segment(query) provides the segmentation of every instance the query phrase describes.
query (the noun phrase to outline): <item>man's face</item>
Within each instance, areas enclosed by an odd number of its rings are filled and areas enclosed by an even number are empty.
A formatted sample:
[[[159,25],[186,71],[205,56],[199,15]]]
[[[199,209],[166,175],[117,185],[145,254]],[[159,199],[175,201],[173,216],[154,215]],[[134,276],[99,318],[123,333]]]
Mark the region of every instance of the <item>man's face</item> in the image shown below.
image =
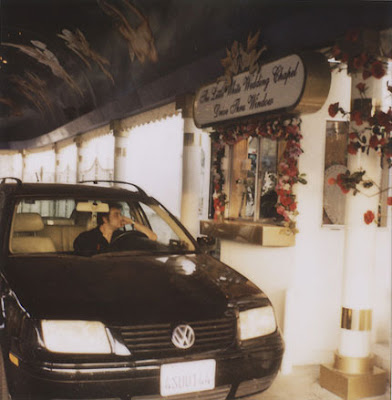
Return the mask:
[[[109,214],[109,218],[104,218],[104,222],[108,224],[108,225],[111,229],[116,230],[123,227],[125,225],[123,219],[121,212],[121,210],[116,208],[111,208]]]

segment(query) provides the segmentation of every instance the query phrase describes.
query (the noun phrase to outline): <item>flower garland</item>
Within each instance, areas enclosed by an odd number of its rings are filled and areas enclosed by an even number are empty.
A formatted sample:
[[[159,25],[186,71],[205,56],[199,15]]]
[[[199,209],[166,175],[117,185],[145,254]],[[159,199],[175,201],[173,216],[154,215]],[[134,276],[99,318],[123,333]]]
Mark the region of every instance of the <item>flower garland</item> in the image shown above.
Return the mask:
[[[348,74],[361,72],[364,80],[365,80],[372,76],[378,79],[382,78],[386,73],[386,64],[380,60],[373,54],[374,50],[372,44],[379,40],[378,32],[367,30],[369,31],[361,31],[356,29],[354,30],[349,30],[343,38],[338,40],[334,46],[328,51],[328,55],[333,57],[337,60],[347,64],[347,70]],[[341,66],[334,66],[337,67],[341,69]]]
[[[377,33],[368,31],[363,32],[356,30],[347,32],[345,37],[333,46],[330,53],[336,59],[347,63],[347,70],[348,74],[361,73],[364,81],[356,85],[360,95],[359,101],[354,102],[354,108],[348,113],[337,103],[331,104],[328,109],[329,115],[333,118],[339,113],[350,118],[358,128],[349,133],[347,151],[350,155],[355,155],[359,152],[367,154],[374,150],[380,157],[381,167],[386,163],[388,168],[392,168],[392,108],[385,112],[378,110],[371,114],[372,107],[371,99],[365,97],[368,89],[365,80],[372,76],[377,79],[381,79],[386,73],[386,63],[380,60],[378,56],[371,54],[375,47],[368,44],[378,42]],[[360,186],[366,189],[376,185],[373,181],[365,178],[366,171],[361,170],[353,172],[348,171],[344,174],[340,174],[335,178],[330,178],[328,183],[338,185],[343,193],[348,193],[352,189],[354,195],[360,192]],[[376,222],[373,210],[367,210],[363,217],[366,224]],[[392,197],[387,197],[387,205],[392,205]],[[389,188],[379,188],[379,193],[389,190]],[[392,93],[392,87],[387,84],[388,91]]]
[[[252,136],[255,137],[259,136],[268,138],[274,140],[284,140],[286,143],[282,158],[278,164],[277,170],[278,176],[277,183],[275,190],[278,196],[278,200],[276,204],[276,211],[281,216],[284,221],[284,226],[290,229],[293,233],[297,233],[296,224],[296,217],[298,214],[296,197],[293,191],[293,186],[298,182],[304,184],[308,183],[304,178],[304,174],[300,174],[298,168],[298,158],[303,152],[300,143],[302,136],[300,132],[300,120],[295,118],[289,119],[276,119],[268,121],[257,121],[249,120],[245,123],[241,123],[234,125],[219,126],[211,135],[213,143],[213,176],[214,192],[213,196],[214,202],[214,219],[218,219],[224,213],[226,201],[226,195],[223,190],[224,181],[224,177],[221,164],[224,156],[224,149],[225,145],[233,145]]]
[[[349,141],[347,149],[348,153],[354,155],[360,151],[367,154],[372,150],[376,151],[380,156],[381,163],[386,162],[389,169],[392,167],[392,108],[385,112],[378,110],[371,116],[371,102],[362,102],[349,113],[339,106],[339,102],[330,105],[328,110],[329,114],[333,118],[340,112],[343,116],[350,115],[350,120],[355,121],[356,125],[362,127],[359,129],[354,129],[349,134]],[[362,82],[356,86],[360,92],[362,97],[367,88]],[[366,126],[363,124],[367,122]]]

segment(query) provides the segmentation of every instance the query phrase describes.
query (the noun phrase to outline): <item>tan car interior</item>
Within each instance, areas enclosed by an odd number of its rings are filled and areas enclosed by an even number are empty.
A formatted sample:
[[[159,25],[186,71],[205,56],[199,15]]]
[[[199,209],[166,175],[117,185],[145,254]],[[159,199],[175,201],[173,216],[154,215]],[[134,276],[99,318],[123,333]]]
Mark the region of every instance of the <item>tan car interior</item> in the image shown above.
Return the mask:
[[[88,221],[64,218],[47,218],[43,219],[38,213],[21,213],[15,215],[11,239],[10,248],[12,253],[29,253],[52,252],[68,252],[73,251],[73,243],[76,237],[82,232],[92,228],[89,225]]]

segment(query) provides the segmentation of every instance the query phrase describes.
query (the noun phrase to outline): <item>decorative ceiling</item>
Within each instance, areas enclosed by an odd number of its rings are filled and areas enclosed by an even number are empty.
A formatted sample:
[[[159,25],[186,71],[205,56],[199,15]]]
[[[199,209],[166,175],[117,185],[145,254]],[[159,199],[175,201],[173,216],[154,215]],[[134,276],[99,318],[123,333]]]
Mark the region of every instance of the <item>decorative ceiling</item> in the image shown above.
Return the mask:
[[[268,47],[262,55],[266,60],[306,49],[327,46],[349,29],[366,27],[383,28],[392,26],[392,2],[314,2],[254,0],[35,0],[1,0],[0,93],[0,147],[7,148],[7,143],[38,137],[92,113],[98,113],[99,117],[91,118],[92,124],[98,124],[143,110],[172,99],[177,95],[195,91],[199,86],[215,79],[224,72],[220,61],[235,40],[245,43],[249,34],[254,35],[260,30],[259,41]]]

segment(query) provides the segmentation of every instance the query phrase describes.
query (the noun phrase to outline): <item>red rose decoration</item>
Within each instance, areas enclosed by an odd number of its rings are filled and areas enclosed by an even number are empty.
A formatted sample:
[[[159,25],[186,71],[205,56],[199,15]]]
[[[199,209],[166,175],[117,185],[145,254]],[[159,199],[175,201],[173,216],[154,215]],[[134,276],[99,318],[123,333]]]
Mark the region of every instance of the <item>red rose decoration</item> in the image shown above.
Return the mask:
[[[345,38],[347,41],[354,42],[358,41],[360,32],[360,31],[356,29],[354,30],[350,30],[346,33]]]
[[[364,214],[364,220],[366,224],[368,224],[372,223],[375,217],[373,212],[369,210]]]
[[[354,143],[352,142],[350,142],[347,149],[348,153],[352,155],[356,155],[358,150]]]
[[[332,104],[331,104],[328,109],[328,112],[329,114],[332,118],[335,117],[339,110],[339,102],[336,103]]]
[[[277,213],[281,215],[283,215],[285,212],[285,210],[283,206],[278,206],[277,209]]]
[[[280,203],[284,206],[287,207],[291,204],[293,203],[293,199],[290,197],[283,197],[280,199]]]
[[[296,203],[294,202],[289,205],[289,210],[291,211],[295,211],[297,207]]]
[[[363,79],[365,80],[369,78],[371,75],[372,77],[372,73],[370,71],[366,70],[364,70],[362,74]]]
[[[374,149],[378,146],[379,142],[377,135],[372,135],[369,141],[369,147]]]
[[[337,175],[336,182],[340,188],[343,193],[346,194],[349,192],[349,189],[345,187],[343,178],[344,174],[341,174],[341,173]]]
[[[389,113],[385,113],[381,111],[378,111],[375,116],[379,124],[386,127],[387,126],[389,125],[391,120],[391,115],[390,117]]]
[[[361,113],[361,112],[357,110],[358,111],[353,111],[351,114],[351,121],[355,121],[355,122],[358,126],[363,124]]]
[[[359,93],[364,93],[366,90],[367,89],[365,83],[361,82],[362,83],[358,83],[356,86],[356,88],[361,92]]]
[[[349,135],[350,140],[354,140],[358,138],[358,134],[355,132],[351,132]]]
[[[338,57],[341,53],[341,49],[336,45],[334,45],[332,49],[332,54],[334,58]]]
[[[328,179],[328,183],[329,185],[333,185],[337,183],[336,179],[332,177]]]
[[[342,61],[345,62],[347,62],[349,59],[349,54],[347,53],[343,53],[342,57]]]
[[[353,67],[356,69],[360,69],[363,65],[362,61],[360,57],[355,57],[353,60]]]
[[[392,206],[392,197],[391,196],[387,198],[387,204],[388,206]]]
[[[385,74],[386,72],[381,61],[376,61],[372,64],[371,69],[371,73],[374,77],[378,79],[382,78]]]

